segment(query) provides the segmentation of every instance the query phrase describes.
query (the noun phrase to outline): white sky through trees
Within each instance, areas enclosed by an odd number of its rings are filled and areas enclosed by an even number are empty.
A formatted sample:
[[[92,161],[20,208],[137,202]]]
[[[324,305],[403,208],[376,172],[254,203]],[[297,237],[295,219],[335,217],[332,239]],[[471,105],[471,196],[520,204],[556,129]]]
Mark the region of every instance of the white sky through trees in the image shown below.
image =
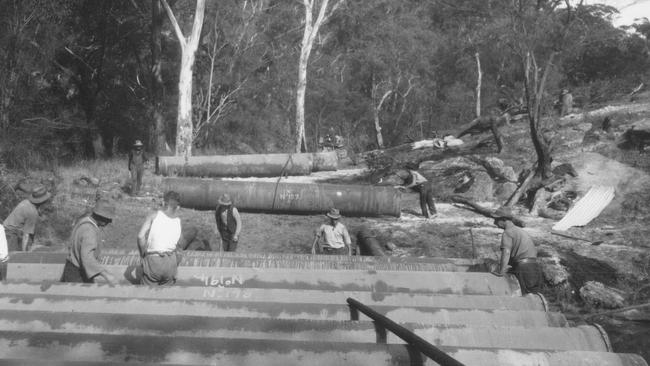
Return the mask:
[[[620,14],[613,17],[613,22],[615,26],[631,25],[631,24],[635,23],[635,18],[641,18],[646,17],[650,19],[650,0],[586,0],[585,4],[596,4],[600,3],[609,5],[619,9]]]

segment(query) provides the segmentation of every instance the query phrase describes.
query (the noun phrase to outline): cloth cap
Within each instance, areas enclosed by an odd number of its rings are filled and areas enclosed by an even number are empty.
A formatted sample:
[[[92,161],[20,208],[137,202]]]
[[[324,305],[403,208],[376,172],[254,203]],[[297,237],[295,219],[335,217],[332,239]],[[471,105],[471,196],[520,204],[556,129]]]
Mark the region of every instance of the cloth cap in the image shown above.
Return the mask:
[[[34,204],[39,204],[44,202],[50,199],[51,195],[44,186],[41,185],[34,188],[29,198],[27,199]]]
[[[133,146],[136,147],[142,147],[143,145],[142,141],[138,140],[136,140]]]
[[[233,203],[229,194],[223,194],[219,197],[218,202],[218,204],[221,205],[230,205]]]
[[[339,219],[341,216],[339,210],[335,208],[331,208],[326,214],[326,216],[332,219]]]
[[[116,207],[112,203],[105,199],[101,199],[97,201],[97,202],[92,212],[97,215],[107,219],[112,220],[116,217]]]
[[[502,206],[495,210],[493,214],[492,213],[493,218],[497,219],[500,218],[504,218],[510,220],[512,220],[514,216],[511,209],[507,207]]]

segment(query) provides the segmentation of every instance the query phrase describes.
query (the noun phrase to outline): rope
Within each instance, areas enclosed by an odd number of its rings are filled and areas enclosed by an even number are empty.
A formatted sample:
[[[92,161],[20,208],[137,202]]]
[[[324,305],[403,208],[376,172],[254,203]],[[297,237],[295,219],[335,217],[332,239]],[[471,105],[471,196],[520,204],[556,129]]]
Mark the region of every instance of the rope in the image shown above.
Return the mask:
[[[294,154],[290,153],[288,158],[284,165],[276,182],[274,192],[273,198],[272,205],[271,209],[274,210],[275,208],[276,199],[280,181],[285,173],[287,167],[289,163],[293,161],[292,158],[293,155]]]

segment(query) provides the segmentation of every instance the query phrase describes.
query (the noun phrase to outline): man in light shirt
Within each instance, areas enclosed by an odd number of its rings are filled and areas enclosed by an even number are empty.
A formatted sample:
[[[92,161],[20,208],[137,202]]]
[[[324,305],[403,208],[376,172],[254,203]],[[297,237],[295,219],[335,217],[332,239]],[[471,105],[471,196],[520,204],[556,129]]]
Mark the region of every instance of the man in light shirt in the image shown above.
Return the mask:
[[[181,258],[178,246],[181,235],[181,221],[177,213],[180,201],[179,193],[172,191],[167,191],[164,196],[164,207],[147,217],[138,234],[138,246],[142,259],[143,274],[142,283],[151,286],[161,286],[174,284],[176,280],[177,268]]]
[[[329,218],[328,223],[321,225],[315,235],[311,250],[312,254],[316,254],[316,248],[320,240],[319,252],[323,254],[343,255],[345,254],[352,255],[351,240],[347,229],[339,220],[341,216],[338,209],[333,208],[325,215]]]
[[[9,259],[8,248],[5,233],[4,227],[0,223],[0,281],[5,280],[7,275],[7,263]]]

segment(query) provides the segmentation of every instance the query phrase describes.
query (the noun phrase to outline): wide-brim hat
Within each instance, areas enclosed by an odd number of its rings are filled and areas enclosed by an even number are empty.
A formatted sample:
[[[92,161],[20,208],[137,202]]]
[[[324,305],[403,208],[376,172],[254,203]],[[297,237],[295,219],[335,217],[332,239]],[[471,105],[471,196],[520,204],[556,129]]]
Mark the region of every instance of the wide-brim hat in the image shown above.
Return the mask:
[[[104,199],[99,199],[93,209],[93,213],[97,215],[107,219],[112,220],[116,217],[116,206],[109,201]]]
[[[512,211],[509,207],[502,206],[493,212],[492,217],[496,219],[502,218],[506,219],[511,220],[514,218]]]
[[[332,219],[338,219],[342,216],[341,215],[338,209],[334,208],[331,208],[329,212],[326,213],[326,216]]]
[[[218,202],[218,204],[221,205],[230,205],[232,204],[232,200],[230,196],[227,194],[223,194],[219,197]]]
[[[135,141],[133,146],[136,147],[142,147],[144,146],[142,142],[143,141],[137,140]]]
[[[39,204],[44,202],[50,199],[51,195],[44,186],[38,186],[33,189],[31,194],[29,198],[27,199],[34,204]]]

